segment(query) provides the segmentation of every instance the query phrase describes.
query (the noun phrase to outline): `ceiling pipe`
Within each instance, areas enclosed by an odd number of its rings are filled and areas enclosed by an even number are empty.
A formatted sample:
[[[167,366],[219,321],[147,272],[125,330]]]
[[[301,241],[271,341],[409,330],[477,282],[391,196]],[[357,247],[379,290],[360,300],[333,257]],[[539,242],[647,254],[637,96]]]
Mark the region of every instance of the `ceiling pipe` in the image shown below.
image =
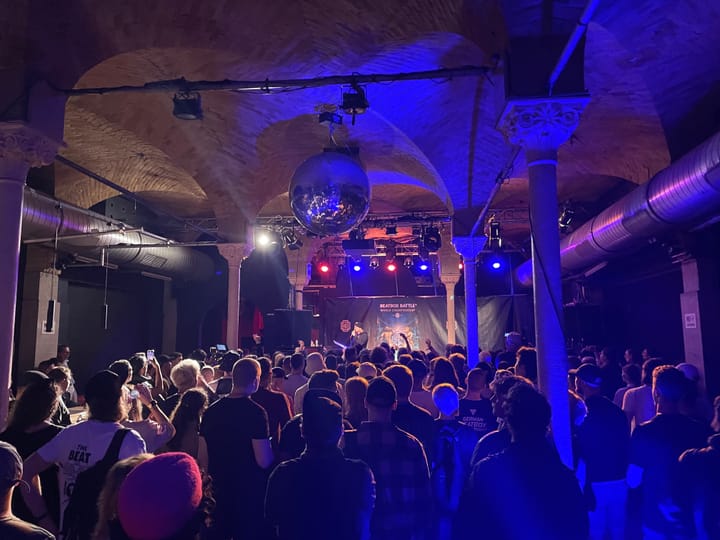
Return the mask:
[[[126,93],[171,92],[232,91],[256,91],[270,93],[274,90],[293,88],[303,89],[308,88],[353,84],[365,84],[417,80],[450,79],[460,77],[472,77],[485,76],[496,68],[489,66],[462,66],[458,67],[422,71],[385,74],[366,74],[336,75],[312,78],[245,81],[228,79],[215,81],[189,81],[183,78],[150,82],[139,86],[128,85],[113,87],[81,88],[67,89],[53,88],[57,91],[69,96],[78,96],[95,94]]]
[[[561,74],[575,50],[580,40],[586,31],[594,13],[601,0],[589,0],[584,9],[558,60],[549,77],[548,86],[548,95],[552,96],[555,85]]]
[[[70,253],[76,253],[99,260],[104,259],[113,265],[151,272],[189,281],[200,281],[209,279],[214,274],[215,264],[209,256],[187,247],[167,247],[173,245],[172,241],[140,229],[134,229],[121,222],[102,215],[55,199],[26,187],[24,198],[22,230],[23,241],[30,244],[35,239],[46,239],[52,236],[48,243],[53,243],[56,235],[58,240],[58,249]],[[164,241],[166,247],[147,247],[148,244],[157,244]],[[120,244],[133,244],[123,249]]]
[[[652,237],[679,229],[689,229],[710,219],[720,213],[720,131],[681,158],[570,234],[561,241],[561,265],[563,273],[579,272],[642,245]],[[519,282],[525,285],[532,285],[532,261],[526,261],[516,269],[516,276]]]

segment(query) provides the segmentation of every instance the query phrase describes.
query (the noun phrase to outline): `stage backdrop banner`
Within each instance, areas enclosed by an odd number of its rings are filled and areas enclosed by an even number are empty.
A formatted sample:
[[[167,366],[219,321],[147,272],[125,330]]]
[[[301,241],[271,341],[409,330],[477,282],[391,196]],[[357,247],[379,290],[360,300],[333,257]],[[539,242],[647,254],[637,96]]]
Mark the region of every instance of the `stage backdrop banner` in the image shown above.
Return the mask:
[[[349,343],[354,321],[361,322],[363,328],[368,334],[368,348],[372,348],[382,342],[387,342],[396,347],[404,347],[405,343],[400,334],[406,335],[413,349],[425,349],[425,339],[431,339],[434,346],[440,350],[444,347],[447,338],[446,323],[446,297],[344,297],[344,298],[326,298],[324,328],[326,346],[332,347],[333,343],[346,345]]]
[[[517,330],[528,342],[534,342],[534,324],[532,298],[528,295],[498,296],[478,297],[478,321],[479,343],[482,350],[499,351],[504,350],[504,333]],[[456,297],[456,340],[462,344],[466,343],[464,297]]]

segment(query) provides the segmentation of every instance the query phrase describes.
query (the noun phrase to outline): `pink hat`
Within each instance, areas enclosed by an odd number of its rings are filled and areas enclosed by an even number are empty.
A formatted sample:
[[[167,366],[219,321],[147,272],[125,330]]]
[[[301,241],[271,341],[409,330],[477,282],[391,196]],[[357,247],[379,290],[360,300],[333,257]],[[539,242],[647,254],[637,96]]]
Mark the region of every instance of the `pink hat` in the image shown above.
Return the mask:
[[[202,499],[202,480],[199,468],[195,460],[185,453],[176,452],[162,454],[142,463],[133,469],[121,484],[118,499],[118,516],[123,529],[132,540],[162,540],[170,537],[180,531],[194,515]]]

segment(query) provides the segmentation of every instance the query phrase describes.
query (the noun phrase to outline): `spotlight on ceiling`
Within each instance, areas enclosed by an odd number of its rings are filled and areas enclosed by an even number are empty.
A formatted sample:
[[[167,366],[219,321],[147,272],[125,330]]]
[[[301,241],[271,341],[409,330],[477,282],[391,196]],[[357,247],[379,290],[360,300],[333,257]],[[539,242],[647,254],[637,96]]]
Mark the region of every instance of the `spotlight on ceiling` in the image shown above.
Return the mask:
[[[321,273],[325,274],[329,273],[330,269],[330,267],[329,263],[323,261],[318,264],[318,269],[319,269]]]
[[[497,255],[494,255],[489,258],[488,263],[491,269],[497,271],[502,269],[504,265],[504,261],[503,258]]]
[[[369,267],[374,270],[378,269],[380,265],[379,261],[377,257],[372,257],[370,260]]]
[[[176,118],[184,120],[199,120],[203,118],[203,114],[200,94],[196,92],[179,92],[174,95],[173,100],[173,114]]]
[[[429,227],[425,229],[423,237],[423,244],[426,249],[430,252],[437,252],[441,248],[442,244],[442,240],[439,231],[437,227]]]
[[[413,261],[412,257],[405,257],[403,262],[403,266],[406,268],[411,268],[413,265]]]
[[[355,262],[352,266],[353,271],[357,272],[361,271],[362,267],[360,263]]]
[[[342,101],[340,108],[347,114],[352,116],[352,125],[355,125],[355,121],[356,115],[365,113],[369,107],[369,103],[367,99],[365,89],[357,84],[353,84],[348,87],[344,87],[342,93]]]
[[[559,228],[561,232],[566,233],[570,232],[570,226],[575,216],[575,210],[571,207],[569,202],[562,207],[561,212],[558,219]]]
[[[462,260],[463,259],[461,259],[458,264],[458,268],[459,270],[463,270],[464,268],[464,264]]]
[[[429,267],[427,263],[425,262],[421,262],[419,266],[419,269],[422,271],[427,271]]]
[[[499,222],[492,219],[488,224],[488,248],[491,249],[498,250],[502,249],[501,227]]]
[[[298,238],[296,234],[291,228],[286,228],[281,231],[281,238],[283,243],[288,249],[292,251],[299,250],[303,245],[302,241]]]
[[[278,239],[275,233],[272,231],[261,229],[256,232],[255,237],[255,243],[258,247],[262,248],[266,248],[272,245],[278,245]]]
[[[393,272],[395,272],[397,268],[397,265],[393,262],[389,262],[386,267],[388,271]]]

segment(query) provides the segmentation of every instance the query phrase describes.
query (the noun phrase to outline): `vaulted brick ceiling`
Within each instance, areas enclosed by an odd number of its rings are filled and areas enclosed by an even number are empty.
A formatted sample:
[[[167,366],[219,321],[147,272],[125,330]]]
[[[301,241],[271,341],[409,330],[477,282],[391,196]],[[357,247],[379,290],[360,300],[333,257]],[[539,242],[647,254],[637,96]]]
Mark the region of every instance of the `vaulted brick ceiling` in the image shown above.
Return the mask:
[[[106,2],[71,0],[56,3],[28,0],[15,2],[0,21],[4,32],[0,68],[21,68],[60,87],[112,86],[183,77],[192,80],[240,79],[255,80],[360,73],[388,73],[487,63],[506,50],[510,37],[569,32],[585,4],[578,0],[425,0],[385,1],[331,0],[259,1],[174,0]],[[278,94],[211,92],[203,94],[204,121],[182,121],[173,117],[170,95],[158,93],[73,97],[66,104],[63,155],[182,216],[217,218],[221,234],[230,239],[241,238],[246,223],[261,215],[290,214],[285,197],[294,167],[328,143],[327,129],[316,122],[319,108],[339,102],[340,88],[326,87]],[[593,206],[613,199],[634,184],[640,184],[717,129],[717,98],[720,93],[720,34],[713,26],[720,16],[720,3],[703,1],[604,0],[589,28],[585,50],[585,81],[592,98],[573,138],[560,151],[559,198]],[[336,141],[357,145],[374,187],[372,212],[445,211],[484,204],[496,175],[507,165],[511,150],[494,127],[504,98],[501,72],[490,77],[369,85],[370,112],[336,131]],[[115,195],[113,191],[59,164],[56,168],[56,195],[86,208]],[[510,208],[527,206],[526,172],[521,159],[493,205]],[[527,233],[527,224],[517,223],[512,231],[519,240]]]

